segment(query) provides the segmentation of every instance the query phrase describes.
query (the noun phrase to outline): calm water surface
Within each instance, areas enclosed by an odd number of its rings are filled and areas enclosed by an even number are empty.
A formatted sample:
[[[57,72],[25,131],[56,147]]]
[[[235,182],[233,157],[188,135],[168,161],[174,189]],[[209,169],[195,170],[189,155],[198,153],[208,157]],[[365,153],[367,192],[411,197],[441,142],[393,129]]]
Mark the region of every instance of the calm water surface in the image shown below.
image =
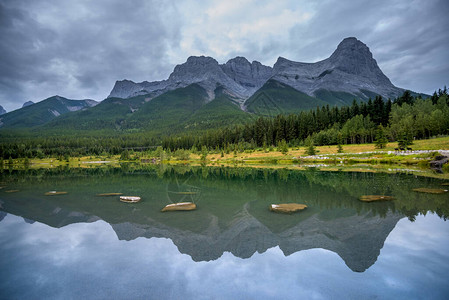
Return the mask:
[[[139,168],[125,166],[118,168],[59,170],[9,171],[1,173],[0,211],[0,299],[9,299],[315,299],[447,299],[449,263],[449,204],[449,195],[418,194],[411,190],[417,187],[441,188],[442,180],[416,177],[404,174],[389,175],[383,174],[218,168],[162,167]],[[308,204],[307,210],[291,215],[274,214],[267,209],[270,203],[294,202]],[[160,209],[168,203],[193,200],[198,206],[197,211],[160,213]],[[138,204],[121,203],[117,197],[97,197],[96,193],[119,192],[143,197]],[[394,195],[397,199],[393,202],[365,203],[358,201],[359,196],[370,194]],[[67,191],[67,195],[43,196],[50,190]]]

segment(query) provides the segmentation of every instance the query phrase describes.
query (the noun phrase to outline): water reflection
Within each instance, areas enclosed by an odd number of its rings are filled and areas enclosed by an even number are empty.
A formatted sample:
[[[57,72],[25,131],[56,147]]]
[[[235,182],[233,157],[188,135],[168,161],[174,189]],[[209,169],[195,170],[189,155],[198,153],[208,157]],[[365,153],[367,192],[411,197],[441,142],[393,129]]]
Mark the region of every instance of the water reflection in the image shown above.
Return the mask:
[[[400,220],[386,241],[377,263],[364,273],[351,272],[335,253],[322,249],[312,249],[298,252],[285,257],[280,248],[276,246],[261,254],[254,254],[250,259],[242,259],[226,252],[217,260],[208,262],[195,262],[187,255],[181,254],[170,239],[160,238],[139,238],[129,241],[118,241],[109,224],[101,220],[91,223],[76,223],[57,229],[38,222],[31,224],[25,223],[22,218],[8,214],[0,224],[0,296],[10,299],[149,299],[307,299],[311,298],[322,299],[445,299],[449,291],[446,280],[449,256],[449,225],[434,215],[418,216],[414,224],[405,219]]]
[[[437,179],[419,178],[403,174],[391,175],[385,174],[274,170],[261,170],[238,168],[194,168],[183,166],[175,168],[171,166],[139,168],[127,164],[126,168],[72,169],[15,171],[2,175],[1,183],[20,192],[10,194],[0,193],[1,210],[25,218],[28,222],[37,221],[56,228],[61,228],[74,223],[90,223],[101,219],[110,224],[119,240],[131,241],[143,237],[147,238],[158,237],[169,238],[177,247],[180,252],[188,255],[196,262],[216,260],[228,251],[238,258],[248,258],[276,247],[287,256],[302,250],[318,248],[326,249],[338,254],[352,271],[363,272],[375,263],[387,237],[400,219],[406,216],[411,220],[430,211],[445,219],[449,212],[447,196],[418,194],[410,190],[415,187],[432,187],[441,184]],[[270,203],[295,202],[307,204],[309,208],[299,214],[281,215],[272,213],[267,209]],[[161,213],[160,209],[168,203],[187,200],[197,202],[198,210],[190,212]],[[119,202],[117,197],[97,197],[96,193],[119,192],[142,197],[142,202],[132,205]],[[393,202],[375,203],[361,203],[357,197],[365,194],[383,194],[396,196],[397,200]],[[49,190],[67,191],[68,195],[43,196]]]

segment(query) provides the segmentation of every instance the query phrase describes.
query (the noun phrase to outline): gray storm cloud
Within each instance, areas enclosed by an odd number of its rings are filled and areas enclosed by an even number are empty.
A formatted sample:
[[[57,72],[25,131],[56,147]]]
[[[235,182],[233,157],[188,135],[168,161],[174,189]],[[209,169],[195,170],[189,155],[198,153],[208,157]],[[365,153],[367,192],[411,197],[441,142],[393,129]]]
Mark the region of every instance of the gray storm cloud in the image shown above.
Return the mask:
[[[24,102],[31,100],[35,102],[57,94],[69,98],[102,100],[108,95],[116,80],[151,81],[166,79],[176,64],[183,63],[189,55],[203,55],[212,56],[222,63],[238,55],[270,65],[280,56],[296,61],[313,62],[328,57],[344,37],[354,36],[369,46],[380,67],[396,86],[420,92],[431,93],[449,83],[449,41],[448,22],[449,4],[445,1],[340,1],[332,0],[315,2],[282,0],[276,1],[241,0],[237,1],[142,1],[115,1],[0,0],[0,104],[8,111],[21,107]]]

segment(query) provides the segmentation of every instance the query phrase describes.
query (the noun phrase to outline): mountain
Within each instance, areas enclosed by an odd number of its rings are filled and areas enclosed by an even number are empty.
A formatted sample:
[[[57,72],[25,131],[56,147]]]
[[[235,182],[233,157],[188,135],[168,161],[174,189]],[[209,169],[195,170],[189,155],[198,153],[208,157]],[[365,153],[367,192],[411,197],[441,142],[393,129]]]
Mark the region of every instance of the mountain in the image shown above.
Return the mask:
[[[378,94],[387,99],[396,97],[402,94],[405,90],[395,87],[379,68],[368,47],[363,43],[355,38],[351,37],[343,40],[331,56],[324,60],[314,63],[304,63],[291,61],[281,57],[278,59],[273,68],[273,75],[272,79],[279,81],[307,94],[318,98],[322,97],[322,91],[343,92],[351,95],[352,98],[367,99],[375,94]],[[342,104],[348,104],[345,100]]]
[[[24,103],[22,107],[30,106],[31,105],[35,103],[32,101],[28,101]]]
[[[75,112],[63,115],[50,121],[40,128],[41,129],[58,131],[59,130],[100,130],[107,129],[120,130],[125,123],[127,118],[140,108],[144,104],[150,99],[146,96],[142,95],[126,99],[118,98],[108,98],[94,106],[87,109],[79,110]]]
[[[19,128],[23,128],[37,126],[46,123],[59,116],[67,113],[94,106],[98,103],[93,100],[72,100],[57,96],[53,96],[42,101],[5,114],[0,117],[0,127]]]
[[[109,97],[117,97],[126,98],[152,92],[158,95],[174,89],[196,83],[206,90],[211,101],[214,97],[214,90],[220,86],[229,97],[244,108],[249,108],[261,105],[269,99],[270,105],[274,104],[283,111],[295,111],[312,108],[323,103],[334,105],[344,105],[351,104],[354,98],[364,100],[380,95],[385,99],[397,97],[405,91],[394,86],[380,69],[367,46],[356,38],[351,37],[343,40],[329,58],[315,63],[296,62],[280,57],[272,68],[255,61],[251,63],[244,57],[236,57],[221,65],[214,59],[210,57],[189,57],[185,63],[177,66],[167,80],[152,82],[135,83],[129,80],[117,81]],[[287,86],[301,93],[287,99],[274,96],[260,97],[261,92],[268,93],[266,89],[272,89],[275,81],[283,84],[278,86],[283,88]],[[302,99],[313,100],[303,96],[304,94],[315,99],[315,104],[305,103]],[[286,102],[288,107],[283,108],[282,101]]]
[[[129,80],[117,81],[108,97],[98,105],[94,107],[95,102],[81,102],[56,96],[7,114],[0,118],[0,127],[5,128],[31,127],[44,124],[43,128],[56,132],[60,129],[73,130],[98,130],[127,131],[145,130],[155,134],[177,133],[187,130],[200,130],[220,127],[227,125],[244,123],[256,116],[274,116],[278,114],[295,113],[325,105],[336,106],[351,105],[354,99],[365,100],[381,95],[384,99],[397,97],[403,94],[404,90],[394,86],[380,69],[367,46],[355,38],[346,38],[338,46],[329,58],[315,63],[296,62],[280,57],[272,68],[256,61],[250,62],[245,57],[236,57],[220,65],[214,58],[202,56],[190,56],[185,63],[176,66],[168,79],[160,81],[135,83]],[[66,101],[75,101],[75,105]]]
[[[94,107],[58,117],[44,125],[41,129],[51,130],[112,130],[119,131],[126,130],[130,131],[144,129],[147,133],[151,132],[156,134],[180,132],[186,129],[192,130],[214,128],[230,124],[243,123],[250,119],[250,115],[244,112],[219,88],[214,91],[214,98],[211,102],[208,92],[198,84],[192,84],[185,87],[168,91],[158,96],[151,97],[155,94],[140,95],[125,99],[114,97],[106,99]]]
[[[5,109],[0,105],[0,115],[2,115],[7,113]]]
[[[225,65],[220,65],[214,58],[202,56],[198,57],[190,56],[184,64],[177,65],[167,80],[161,81],[135,83],[129,80],[117,81],[113,89],[108,97],[116,97],[125,98],[152,93],[156,96],[175,89],[183,88],[195,83],[202,87],[207,92],[209,101],[215,98],[215,89],[218,87],[223,87],[225,93],[237,103],[241,104],[268,80],[271,75],[271,68],[263,65],[255,61],[251,63],[241,56],[230,60]]]

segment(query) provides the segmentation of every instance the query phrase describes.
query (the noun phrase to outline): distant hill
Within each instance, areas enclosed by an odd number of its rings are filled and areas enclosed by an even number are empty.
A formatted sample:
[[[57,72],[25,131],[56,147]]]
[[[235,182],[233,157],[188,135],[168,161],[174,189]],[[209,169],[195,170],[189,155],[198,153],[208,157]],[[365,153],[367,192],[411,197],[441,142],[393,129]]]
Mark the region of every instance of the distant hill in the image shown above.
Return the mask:
[[[132,97],[127,99],[117,98],[107,98],[96,106],[91,108],[62,116],[49,122],[39,129],[50,131],[57,129],[64,130],[103,130],[128,131],[143,130],[157,134],[179,132],[186,130],[203,130],[238,123],[242,123],[250,119],[250,115],[244,112],[225,95],[221,95],[210,102],[206,90],[195,83],[186,87],[170,91],[153,98],[151,94]]]
[[[22,108],[5,114],[0,117],[0,127],[15,128],[28,128],[44,124],[61,115],[71,112],[94,106],[98,103],[93,100],[71,100],[58,96],[54,96],[39,102]]]
[[[0,115],[2,115],[6,113],[7,113],[5,109],[0,105]]]

